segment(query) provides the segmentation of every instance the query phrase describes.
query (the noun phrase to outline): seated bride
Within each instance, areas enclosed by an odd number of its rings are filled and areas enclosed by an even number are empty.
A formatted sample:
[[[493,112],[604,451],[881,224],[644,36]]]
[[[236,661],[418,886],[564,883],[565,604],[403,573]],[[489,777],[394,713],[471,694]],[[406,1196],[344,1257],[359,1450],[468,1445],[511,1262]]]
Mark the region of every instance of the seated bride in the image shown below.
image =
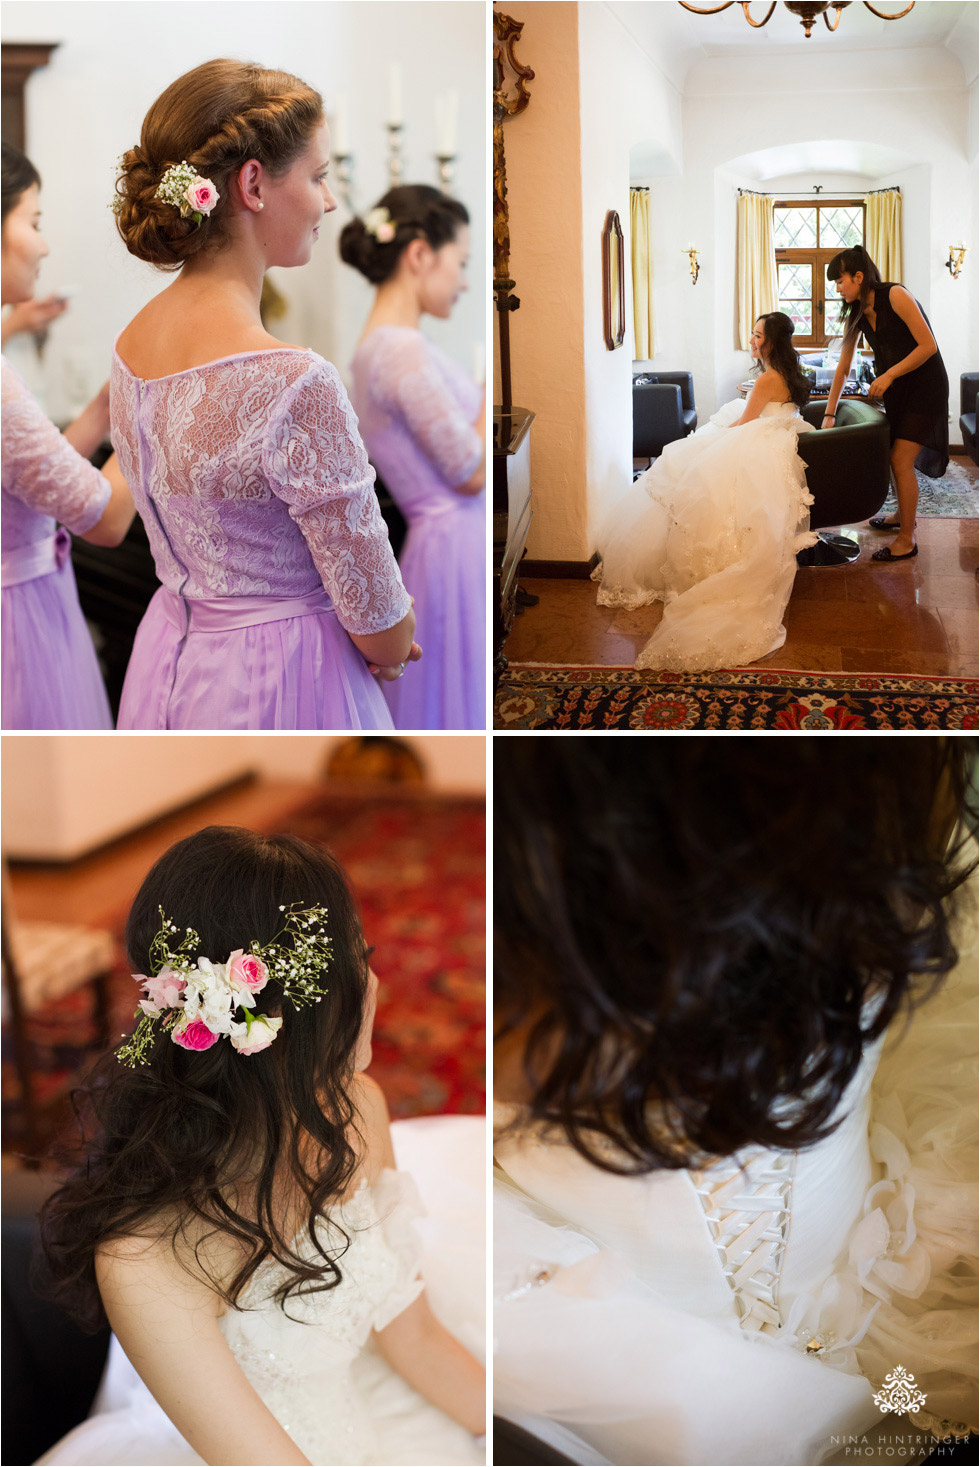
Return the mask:
[[[780,311],[759,317],[751,336],[751,354],[762,369],[746,402],[729,401],[693,436],[668,444],[662,454],[608,510],[597,534],[599,604],[631,608],[661,600],[665,607],[661,622],[636,659],[635,667],[698,671],[740,666],[770,655],[786,641],[782,620],[795,578],[797,551],[817,541],[809,529],[809,504],[804,465],[797,452],[798,433],[810,430],[800,414],[810,390],[792,345],[793,321]]]
[[[965,878],[976,863],[975,818],[967,797],[974,752],[958,739],[862,739],[842,747],[804,736],[788,749],[756,740],[522,740],[496,752],[495,1003],[498,1010],[494,1224],[494,1412],[578,1464],[804,1464],[924,1459],[939,1439],[976,1431],[976,903]]]
[[[211,827],[177,844],[156,863],[134,901],[125,938],[142,992],[140,1020],[131,1038],[100,1061],[84,1089],[89,1132],[83,1163],[44,1206],[41,1230],[52,1291],[84,1324],[113,1326],[109,1367],[94,1413],[40,1460],[60,1464],[463,1464],[483,1461],[485,1371],[455,1334],[481,1345],[473,1305],[483,1294],[483,1269],[474,1266],[485,1220],[478,1194],[467,1209],[450,1173],[462,1161],[452,1122],[479,1129],[478,1121],[453,1117],[401,1124],[436,1129],[408,1146],[430,1177],[445,1169],[434,1191],[452,1217],[438,1235],[438,1259],[424,1258],[419,1199],[412,1177],[397,1170],[382,1091],[367,1077],[377,986],[346,875],[328,854],[293,837],[262,838],[240,829]],[[432,1263],[439,1311],[456,1333],[438,1320],[426,1297]],[[468,1132],[468,1150],[483,1160],[483,1145]]]

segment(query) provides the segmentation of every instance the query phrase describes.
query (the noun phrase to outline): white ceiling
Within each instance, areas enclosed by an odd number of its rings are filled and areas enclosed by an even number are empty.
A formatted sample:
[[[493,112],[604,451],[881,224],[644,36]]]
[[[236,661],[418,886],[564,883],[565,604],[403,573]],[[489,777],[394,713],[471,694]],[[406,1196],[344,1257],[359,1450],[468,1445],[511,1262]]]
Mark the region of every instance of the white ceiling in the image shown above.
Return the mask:
[[[819,17],[808,40],[798,19],[780,3],[764,29],[750,27],[738,3],[715,15],[696,15],[684,9],[676,0],[608,0],[610,9],[645,51],[682,91],[687,70],[696,63],[715,58],[735,60],[804,53],[810,56],[882,50],[916,52],[925,47],[943,47],[960,61],[967,82],[977,75],[978,25],[979,0],[918,0],[910,14],[897,21],[881,21],[857,1],[843,11],[837,31],[830,33]],[[874,0],[880,10],[897,12],[904,7],[905,0]],[[758,20],[766,13],[769,0],[753,0],[750,13]],[[706,5],[713,0],[695,0]]]

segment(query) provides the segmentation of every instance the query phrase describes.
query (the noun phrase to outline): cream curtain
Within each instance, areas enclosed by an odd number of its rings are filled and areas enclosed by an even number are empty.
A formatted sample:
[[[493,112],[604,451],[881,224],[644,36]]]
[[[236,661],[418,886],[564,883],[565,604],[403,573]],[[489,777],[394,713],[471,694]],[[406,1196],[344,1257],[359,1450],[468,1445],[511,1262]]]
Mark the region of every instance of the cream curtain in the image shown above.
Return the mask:
[[[900,191],[896,189],[870,194],[866,200],[866,249],[884,281],[902,283],[903,277],[902,200]]]
[[[647,190],[630,189],[631,261],[633,306],[634,360],[645,360],[654,356],[654,331],[650,197]]]
[[[737,343],[740,349],[748,351],[753,327],[759,316],[779,309],[773,227],[773,202],[771,198],[746,193],[739,196],[737,202],[737,253],[736,262],[737,312],[736,317]]]

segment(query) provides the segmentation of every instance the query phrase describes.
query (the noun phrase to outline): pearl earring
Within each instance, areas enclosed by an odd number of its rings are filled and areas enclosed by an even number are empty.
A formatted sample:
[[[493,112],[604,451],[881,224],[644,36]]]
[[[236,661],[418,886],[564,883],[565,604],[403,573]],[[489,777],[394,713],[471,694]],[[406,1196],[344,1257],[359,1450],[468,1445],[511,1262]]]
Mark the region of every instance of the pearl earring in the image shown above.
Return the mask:
[[[257,201],[257,207],[260,211],[264,207],[264,203],[261,201]]]

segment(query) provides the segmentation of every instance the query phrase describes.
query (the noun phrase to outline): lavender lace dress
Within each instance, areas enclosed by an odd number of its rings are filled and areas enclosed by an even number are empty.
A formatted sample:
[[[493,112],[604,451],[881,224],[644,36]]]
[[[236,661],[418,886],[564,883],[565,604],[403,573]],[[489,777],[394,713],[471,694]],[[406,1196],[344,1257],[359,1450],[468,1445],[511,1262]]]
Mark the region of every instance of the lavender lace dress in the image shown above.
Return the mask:
[[[112,727],[109,706],[93,645],[81,613],[70,557],[70,531],[82,535],[99,522],[112,493],[107,479],[75,450],[42,411],[14,369],[2,360],[2,725],[4,729],[101,730]]]
[[[370,456],[410,526],[399,564],[415,599],[416,637],[423,649],[422,662],[407,666],[404,676],[384,689],[397,729],[486,729],[486,573],[487,551],[486,495],[461,495],[454,489],[471,477],[482,456],[481,439],[472,425],[480,409],[482,392],[460,367],[416,330],[385,325],[371,332],[354,356],[352,397]]]
[[[285,348],[238,354],[161,378],[141,380],[114,354],[111,383],[112,440],[148,534],[161,584],[138,630],[123,692],[118,727],[130,729],[290,729],[391,728],[391,721],[381,691],[349,636],[379,633],[401,621],[410,608],[373,491],[373,478],[346,392],[334,367],[313,352]]]

